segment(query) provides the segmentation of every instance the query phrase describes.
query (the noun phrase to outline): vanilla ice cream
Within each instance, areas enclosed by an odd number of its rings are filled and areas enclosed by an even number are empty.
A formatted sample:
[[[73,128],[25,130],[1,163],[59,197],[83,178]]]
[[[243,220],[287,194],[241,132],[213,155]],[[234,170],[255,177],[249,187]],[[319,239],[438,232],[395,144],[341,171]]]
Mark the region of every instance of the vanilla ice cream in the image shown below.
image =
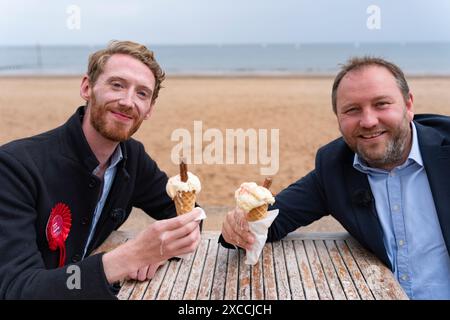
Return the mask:
[[[238,207],[248,212],[255,208],[259,207],[266,204],[274,204],[275,200],[271,192],[266,188],[258,185],[254,182],[244,182],[235,192],[236,203]]]
[[[195,192],[197,195],[201,190],[201,184],[199,178],[195,175],[190,172],[187,172],[188,178],[187,182],[181,181],[180,175],[172,176],[168,181],[166,187],[167,194],[173,199],[174,199],[178,192]]]

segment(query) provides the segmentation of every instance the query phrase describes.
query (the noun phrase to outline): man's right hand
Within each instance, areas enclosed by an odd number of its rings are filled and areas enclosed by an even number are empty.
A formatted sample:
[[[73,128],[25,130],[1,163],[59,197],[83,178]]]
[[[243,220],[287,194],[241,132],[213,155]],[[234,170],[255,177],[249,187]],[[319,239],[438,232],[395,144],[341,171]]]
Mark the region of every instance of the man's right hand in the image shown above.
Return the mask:
[[[133,280],[144,281],[152,279],[156,273],[156,272],[159,268],[161,266],[167,262],[168,261],[163,261],[156,264],[145,266],[140,268],[126,277],[127,280]]]
[[[154,265],[170,258],[194,252],[199,244],[201,239],[199,225],[200,221],[195,221],[201,214],[200,209],[195,209],[190,212],[170,219],[157,221],[151,224],[134,239],[129,240],[124,244],[109,252],[103,255],[103,263],[105,274],[110,284],[123,279],[128,275],[143,267],[150,265]]]
[[[222,226],[222,235],[226,242],[238,246],[247,250],[250,250],[255,240],[254,237],[249,228],[248,223],[245,218],[245,212],[239,208],[237,208],[228,212]]]

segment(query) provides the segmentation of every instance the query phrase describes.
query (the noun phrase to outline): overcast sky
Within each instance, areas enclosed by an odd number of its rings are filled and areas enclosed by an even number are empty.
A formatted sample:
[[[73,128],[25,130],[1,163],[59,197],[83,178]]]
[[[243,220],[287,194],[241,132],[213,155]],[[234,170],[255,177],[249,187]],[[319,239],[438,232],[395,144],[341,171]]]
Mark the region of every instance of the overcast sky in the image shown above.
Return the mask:
[[[149,44],[180,44],[277,43],[343,42],[406,42],[441,41],[450,42],[450,0],[254,0],[149,0],[145,1],[89,0],[76,1],[72,0],[0,0],[0,45],[53,44],[97,44],[102,45],[112,39],[132,40]],[[376,5],[380,10],[379,29],[369,29],[366,22],[373,17],[373,11],[366,13],[370,5]],[[77,11],[69,11],[73,7]]]

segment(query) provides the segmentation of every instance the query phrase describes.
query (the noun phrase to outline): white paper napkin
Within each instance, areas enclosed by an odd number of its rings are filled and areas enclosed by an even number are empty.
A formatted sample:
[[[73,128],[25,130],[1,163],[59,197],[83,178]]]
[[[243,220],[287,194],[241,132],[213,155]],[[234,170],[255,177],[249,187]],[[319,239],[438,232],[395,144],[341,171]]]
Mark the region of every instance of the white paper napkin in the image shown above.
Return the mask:
[[[259,258],[267,239],[268,228],[269,228],[279,213],[279,209],[275,209],[267,212],[267,216],[261,220],[253,221],[248,221],[250,231],[252,232],[255,237],[255,241],[253,245],[251,250],[246,251],[245,264],[254,265],[258,262]]]
[[[195,207],[197,208],[201,211],[201,215],[197,218],[196,217],[195,221],[199,221],[203,220],[207,218],[205,211],[200,207]],[[180,256],[176,256],[179,258],[189,260],[191,258],[192,254],[193,253],[189,253]]]

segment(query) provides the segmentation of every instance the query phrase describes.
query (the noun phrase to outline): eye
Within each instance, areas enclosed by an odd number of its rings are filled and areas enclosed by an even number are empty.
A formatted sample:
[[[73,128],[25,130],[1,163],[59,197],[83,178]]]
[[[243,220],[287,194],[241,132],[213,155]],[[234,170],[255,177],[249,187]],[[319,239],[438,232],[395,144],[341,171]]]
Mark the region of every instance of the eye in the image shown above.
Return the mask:
[[[349,107],[348,109],[344,110],[344,114],[350,114],[348,115],[354,114],[358,112],[358,108],[354,107]]]
[[[139,90],[138,95],[144,98],[147,98],[148,94],[144,91],[140,91]]]
[[[123,88],[123,86],[120,82],[114,81],[116,82],[112,82],[111,84],[113,88],[119,89]]]
[[[375,106],[378,107],[384,107],[390,104],[388,103],[390,102],[385,101],[380,101],[376,103]]]

